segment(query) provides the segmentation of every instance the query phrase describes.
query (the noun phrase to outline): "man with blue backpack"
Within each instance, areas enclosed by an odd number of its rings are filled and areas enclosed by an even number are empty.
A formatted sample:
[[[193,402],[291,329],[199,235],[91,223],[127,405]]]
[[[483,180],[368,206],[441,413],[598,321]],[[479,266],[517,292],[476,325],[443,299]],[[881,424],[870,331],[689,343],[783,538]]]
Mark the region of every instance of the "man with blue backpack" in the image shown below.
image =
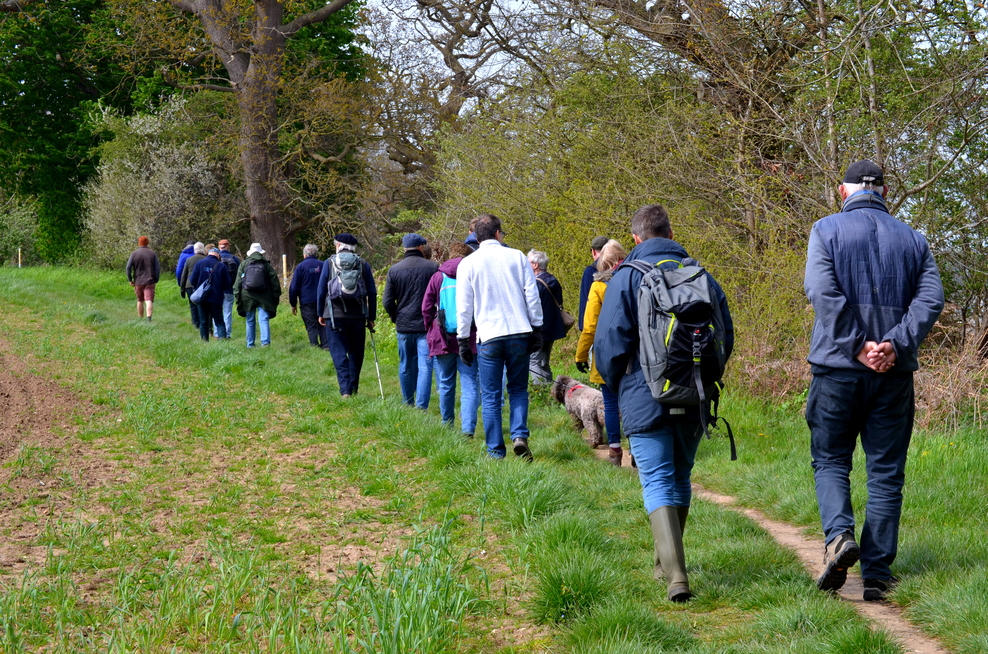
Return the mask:
[[[600,314],[594,344],[596,369],[609,387],[617,390],[622,420],[638,470],[654,542],[654,577],[666,580],[669,600],[683,603],[692,597],[686,571],[683,535],[691,500],[690,479],[697,448],[710,418],[710,403],[716,399],[723,368],[733,348],[733,325],[725,296],[717,282],[674,241],[667,211],[659,204],[640,208],[631,219],[632,236],[636,246],[611,278]]]
[[[421,308],[430,356],[434,358],[437,375],[440,414],[443,422],[452,426],[454,419],[456,380],[458,372],[461,380],[461,430],[465,437],[473,437],[476,427],[480,397],[478,367],[475,361],[469,362],[460,357],[457,335],[456,286],[457,271],[461,260],[474,252],[468,244],[455,243],[449,248],[450,259],[443,263],[429,281],[422,302]],[[476,354],[476,328],[471,328],[469,348],[472,354]]]
[[[219,338],[220,328],[219,322],[222,322],[225,329],[226,339],[232,338],[233,308],[235,301],[232,285],[229,290],[225,291],[222,306],[222,316],[215,317],[214,335]],[[228,239],[220,239],[218,245],[221,262],[226,266],[230,279],[235,281],[241,260],[230,251],[231,243]]]
[[[355,251],[359,243],[353,235],[346,233],[337,234],[334,240],[336,253],[327,259],[320,275],[317,291],[317,307],[321,312],[317,322],[324,327],[328,326],[327,341],[336,371],[341,396],[347,399],[358,392],[366,340],[365,327],[373,333],[376,311],[377,292],[371,269],[368,263],[358,256]]]

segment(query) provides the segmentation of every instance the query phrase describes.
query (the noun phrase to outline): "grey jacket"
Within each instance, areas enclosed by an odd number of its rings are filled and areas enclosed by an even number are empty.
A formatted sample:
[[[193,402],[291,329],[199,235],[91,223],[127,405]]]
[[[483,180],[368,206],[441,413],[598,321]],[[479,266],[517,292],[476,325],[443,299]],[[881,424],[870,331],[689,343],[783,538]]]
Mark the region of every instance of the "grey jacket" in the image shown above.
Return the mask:
[[[803,289],[816,311],[809,358],[814,374],[834,369],[869,370],[855,359],[866,341],[891,342],[896,352],[896,363],[890,372],[910,372],[918,369],[917,350],[943,310],[944,294],[938,270],[925,238],[913,229],[891,216],[881,196],[872,191],[859,191],[845,201],[842,211],[815,222],[810,235]]]

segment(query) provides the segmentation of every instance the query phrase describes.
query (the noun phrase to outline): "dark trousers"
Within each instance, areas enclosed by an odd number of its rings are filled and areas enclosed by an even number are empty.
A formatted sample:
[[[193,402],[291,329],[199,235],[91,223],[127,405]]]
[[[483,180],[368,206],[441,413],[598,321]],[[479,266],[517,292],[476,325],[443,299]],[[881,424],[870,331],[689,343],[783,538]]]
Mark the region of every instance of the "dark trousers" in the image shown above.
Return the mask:
[[[200,337],[204,340],[208,341],[211,328],[214,323],[214,319],[218,319],[216,322],[216,328],[218,331],[218,338],[226,338],[225,325],[222,319],[222,304],[216,304],[204,301],[197,305],[195,305],[198,311]],[[223,329],[219,330],[222,325]]]
[[[191,315],[192,323],[197,330],[200,326],[200,320],[199,305],[194,304],[189,298],[189,303]],[[186,289],[187,293],[187,297],[190,295],[193,289]]]
[[[849,370],[835,370],[829,373],[814,375],[808,395],[806,417],[811,433],[811,451],[820,515],[827,543],[846,531],[854,534],[855,522],[852,508],[849,476],[858,434],[865,454],[868,496],[860,539],[862,578],[884,580],[890,578],[890,566],[896,557],[907,451],[910,442],[914,416],[913,378],[911,373],[896,374]]]
[[[319,324],[317,306],[315,302],[308,304],[300,304],[300,310],[301,316],[310,341],[310,345],[317,346],[324,349],[328,349],[326,333],[328,327],[324,327]]]
[[[364,351],[366,339],[364,318],[335,318],[335,326],[328,321],[326,327],[328,347],[332,357],[338,380],[341,395],[352,395],[357,393],[359,386],[359,379],[364,357]]]

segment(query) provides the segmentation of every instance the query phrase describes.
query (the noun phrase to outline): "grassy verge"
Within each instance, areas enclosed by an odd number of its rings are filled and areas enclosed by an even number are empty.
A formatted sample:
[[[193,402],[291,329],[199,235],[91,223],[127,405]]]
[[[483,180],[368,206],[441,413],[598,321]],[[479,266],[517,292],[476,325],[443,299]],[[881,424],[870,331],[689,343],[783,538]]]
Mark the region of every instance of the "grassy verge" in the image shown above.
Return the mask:
[[[983,432],[972,430],[943,434],[927,431],[915,432],[910,447],[900,537],[900,551],[892,570],[903,582],[891,599],[905,608],[907,617],[941,640],[953,651],[966,654],[988,651],[988,551],[988,499],[988,443]],[[728,404],[727,415],[741,436],[738,463],[732,464],[702,447],[695,480],[736,496],[744,504],[764,509],[771,517],[807,527],[809,532],[821,535],[809,451],[809,434],[799,406],[774,407],[734,398]],[[863,455],[858,447],[852,474],[853,501],[857,518],[863,519],[866,493]]]
[[[374,397],[373,363],[369,356],[359,398],[340,400],[328,355],[308,347],[300,320],[285,313],[272,322],[272,347],[245,350],[240,319],[231,342],[201,343],[188,323],[187,304],[162,288],[151,325],[134,320],[130,290],[118,275],[59,269],[0,270],[1,323],[8,346],[37,372],[55,378],[89,409],[49,447],[28,443],[11,459],[2,499],[1,537],[30,534],[29,557],[18,573],[0,576],[0,651],[510,652],[898,652],[887,635],[871,631],[847,605],[819,594],[796,560],[744,517],[698,502],[687,530],[688,559],[697,600],[686,607],[669,604],[650,574],[651,543],[637,479],[594,458],[571,428],[566,414],[542,396],[534,398],[531,422],[536,463],[485,460],[482,441],[467,441],[440,426],[435,406],[425,414],[397,403],[395,336],[384,329],[377,339],[388,400]],[[711,482],[763,464],[747,454],[742,465],[720,466],[727,448],[714,441],[698,468]],[[718,487],[737,492],[727,480]]]

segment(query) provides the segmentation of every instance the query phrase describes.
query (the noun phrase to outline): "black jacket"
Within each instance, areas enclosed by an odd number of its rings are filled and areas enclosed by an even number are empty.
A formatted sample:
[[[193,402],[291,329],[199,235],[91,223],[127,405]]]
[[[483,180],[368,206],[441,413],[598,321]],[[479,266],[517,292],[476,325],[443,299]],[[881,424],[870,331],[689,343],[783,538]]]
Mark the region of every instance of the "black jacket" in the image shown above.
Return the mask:
[[[536,275],[537,286],[543,315],[543,324],[542,329],[544,341],[548,343],[565,337],[566,331],[559,309],[562,305],[563,299],[563,293],[560,283],[554,276],[547,272],[541,272]]]
[[[383,299],[383,307],[394,324],[398,333],[425,333],[422,311],[422,300],[431,277],[439,268],[438,264],[425,258],[419,250],[407,250],[402,261],[392,266],[387,275]]]

